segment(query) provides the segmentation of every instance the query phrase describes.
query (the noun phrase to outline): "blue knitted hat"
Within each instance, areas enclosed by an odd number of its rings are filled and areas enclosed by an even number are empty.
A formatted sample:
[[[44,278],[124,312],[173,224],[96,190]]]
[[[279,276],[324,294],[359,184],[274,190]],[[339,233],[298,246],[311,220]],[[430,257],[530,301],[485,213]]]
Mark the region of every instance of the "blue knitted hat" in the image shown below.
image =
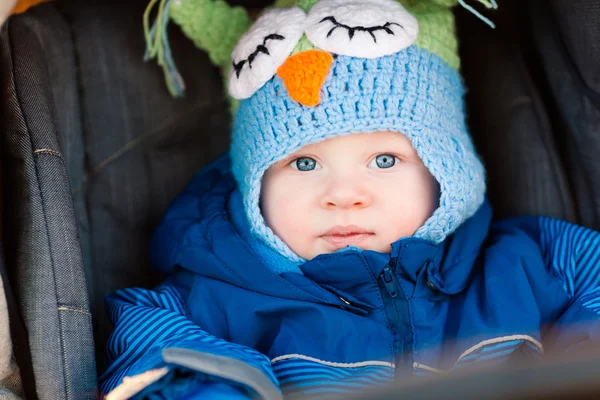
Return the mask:
[[[425,6],[409,8],[412,1],[405,2],[406,8],[394,0],[322,0],[301,8],[276,9],[267,12],[241,40],[233,55],[233,65],[229,83],[230,93],[241,100],[234,120],[231,153],[233,173],[243,197],[244,205],[253,233],[270,247],[295,263],[304,262],[266,224],[260,209],[261,179],[269,166],[307,145],[337,136],[363,132],[392,131],[406,135],[440,187],[439,207],[414,236],[436,243],[442,241],[475,213],[485,198],[485,172],[467,131],[463,101],[464,89],[458,66],[453,17],[449,7],[453,0],[432,0]],[[299,62],[293,59],[297,57],[305,57]],[[329,60],[325,54],[333,55]]]

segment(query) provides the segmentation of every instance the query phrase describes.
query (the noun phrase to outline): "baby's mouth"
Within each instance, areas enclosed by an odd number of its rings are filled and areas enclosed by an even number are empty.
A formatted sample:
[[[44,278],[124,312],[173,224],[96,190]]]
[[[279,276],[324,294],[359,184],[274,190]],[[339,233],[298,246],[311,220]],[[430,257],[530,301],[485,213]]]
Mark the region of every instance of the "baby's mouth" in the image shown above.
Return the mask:
[[[331,229],[320,237],[331,245],[336,249],[340,249],[349,246],[354,246],[359,247],[370,237],[374,235],[374,233],[353,225],[351,226],[337,226]]]

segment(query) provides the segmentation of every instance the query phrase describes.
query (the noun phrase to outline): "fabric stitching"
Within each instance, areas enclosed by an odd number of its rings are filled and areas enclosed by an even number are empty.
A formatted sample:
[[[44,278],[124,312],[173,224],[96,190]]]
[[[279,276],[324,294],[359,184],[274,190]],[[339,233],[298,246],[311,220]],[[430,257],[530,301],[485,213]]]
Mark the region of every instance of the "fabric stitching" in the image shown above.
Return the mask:
[[[34,156],[35,155],[44,154],[48,154],[56,156],[63,160],[64,160],[64,157],[62,153],[56,150],[48,149],[37,149],[33,151]]]
[[[356,368],[368,366],[384,366],[388,367],[395,368],[395,364],[383,361],[368,361],[353,363],[343,363],[333,362],[327,361],[304,355],[298,354],[287,354],[272,359],[271,362],[273,364],[286,360],[295,358],[314,362],[328,366],[334,367],[345,368]]]
[[[432,367],[417,362],[413,362],[413,369],[419,369],[424,370],[430,372],[436,373],[437,374],[446,373],[449,371],[446,371]]]
[[[49,229],[47,218],[47,210],[46,203],[40,183],[38,163],[34,161],[35,174],[35,178],[40,195],[40,199],[44,213],[44,223],[47,236],[47,244],[50,251],[50,259],[52,267],[52,274],[54,285],[55,300],[57,301],[56,296],[56,290],[57,284],[56,279],[55,262],[49,235],[48,233]],[[10,50],[11,55],[10,64],[11,62],[12,83],[19,106],[20,117],[21,117],[27,129],[28,135],[27,134],[32,152],[34,149],[34,145],[30,134],[31,130],[26,116],[24,112],[22,103],[16,83],[16,78],[15,67],[12,61],[12,54],[14,54],[14,49],[12,44]],[[62,321],[59,317],[57,322],[59,326],[60,337],[59,344],[61,351],[64,391],[67,400],[71,398],[67,385],[66,374],[66,356],[64,346]],[[11,38],[10,29],[9,32],[9,43],[15,43]]]
[[[522,335],[518,334],[516,335],[504,336],[491,339],[485,340],[473,346],[462,353],[457,360],[454,365],[455,366],[465,357],[477,350],[486,346],[490,344],[494,344],[516,340],[528,341],[533,344],[543,353],[544,349],[542,344],[534,338],[528,335]]]
[[[74,308],[65,306],[59,306],[57,309],[57,310],[62,311],[70,311],[80,313],[86,315],[90,317],[92,316],[91,313],[83,309]]]
[[[233,60],[232,65],[236,73],[236,77],[239,78],[241,72],[245,64],[248,63],[249,68],[251,69],[252,63],[258,54],[262,53],[270,56],[270,52],[266,46],[267,40],[285,40],[284,36],[277,34],[271,34],[266,36],[263,40],[262,44],[258,45],[255,51],[250,54],[247,59],[244,59],[236,63]]]
[[[96,175],[113,162],[140,144],[145,140],[157,134],[174,121],[182,120],[185,115],[194,113],[199,109],[206,107],[210,102],[204,102],[188,110],[178,113],[174,115],[155,129],[149,132],[144,133],[136,138],[130,141],[113,153],[94,166],[86,176],[86,178],[90,178]]]
[[[333,32],[338,28],[343,28],[347,30],[350,39],[353,38],[356,31],[365,32],[369,33],[373,39],[375,43],[377,43],[377,39],[373,32],[383,30],[390,35],[396,35],[390,28],[390,26],[395,25],[400,26],[403,30],[404,28],[401,24],[394,22],[387,22],[383,25],[370,27],[358,26],[351,27],[347,25],[340,23],[336,20],[334,16],[329,16],[322,19],[319,23],[322,23],[326,21],[330,21],[335,26],[328,32],[327,37],[330,37]]]

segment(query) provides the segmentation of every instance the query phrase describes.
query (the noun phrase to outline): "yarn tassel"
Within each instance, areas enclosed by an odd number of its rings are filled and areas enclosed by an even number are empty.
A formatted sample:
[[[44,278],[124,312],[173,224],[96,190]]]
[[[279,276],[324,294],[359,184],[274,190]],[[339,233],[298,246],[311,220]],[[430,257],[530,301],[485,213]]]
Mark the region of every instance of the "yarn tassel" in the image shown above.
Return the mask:
[[[458,0],[462,7],[469,11],[481,20],[487,24],[493,29],[495,28],[495,24],[491,20],[484,16],[480,13],[474,8],[466,3],[465,0]],[[497,9],[498,6],[495,0],[476,0],[480,3],[483,4],[486,8],[491,9]]]
[[[173,59],[168,37],[167,27],[169,20],[169,10],[172,0],[151,0],[146,9],[143,16],[144,32],[146,43],[145,61],[151,60],[156,58],[158,64],[162,67],[169,92],[175,97],[182,97],[185,90],[185,85],[183,79],[178,71]],[[150,15],[158,2],[158,6],[157,15],[151,27],[150,25]]]

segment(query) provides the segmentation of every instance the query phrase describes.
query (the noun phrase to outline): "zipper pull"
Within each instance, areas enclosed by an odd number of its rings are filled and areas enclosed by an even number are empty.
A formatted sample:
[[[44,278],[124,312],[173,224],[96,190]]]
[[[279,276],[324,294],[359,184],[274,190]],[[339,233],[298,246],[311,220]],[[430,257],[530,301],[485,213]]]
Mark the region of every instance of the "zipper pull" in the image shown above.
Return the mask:
[[[381,274],[380,277],[387,291],[392,298],[398,297],[398,292],[396,279],[389,265],[386,265]]]

